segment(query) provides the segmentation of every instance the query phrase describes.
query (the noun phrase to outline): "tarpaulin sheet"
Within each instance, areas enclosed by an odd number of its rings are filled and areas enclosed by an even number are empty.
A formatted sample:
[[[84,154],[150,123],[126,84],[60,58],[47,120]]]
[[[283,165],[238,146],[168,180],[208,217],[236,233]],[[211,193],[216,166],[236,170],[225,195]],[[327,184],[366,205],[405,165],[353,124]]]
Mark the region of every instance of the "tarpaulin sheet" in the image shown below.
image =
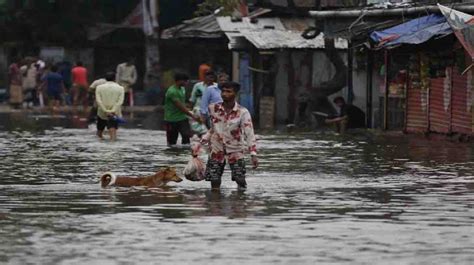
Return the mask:
[[[438,5],[441,11],[446,18],[450,25],[454,30],[456,36],[467,51],[471,57],[474,62],[474,16],[452,9],[439,4]]]
[[[453,31],[446,19],[443,15],[435,14],[430,15],[411,20],[407,22],[385,30],[372,32],[370,36],[378,45],[380,47],[385,47],[403,44],[418,44],[423,43],[435,36],[445,35],[453,33]]]

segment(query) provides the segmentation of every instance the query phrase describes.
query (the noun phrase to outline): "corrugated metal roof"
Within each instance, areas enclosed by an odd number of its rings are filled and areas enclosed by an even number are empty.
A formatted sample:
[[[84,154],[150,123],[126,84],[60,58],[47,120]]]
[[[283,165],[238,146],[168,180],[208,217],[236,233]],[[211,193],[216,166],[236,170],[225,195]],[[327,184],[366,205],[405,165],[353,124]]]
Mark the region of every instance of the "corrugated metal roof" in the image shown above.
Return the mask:
[[[253,44],[256,48],[264,50],[267,49],[280,49],[284,48],[299,49],[320,49],[325,48],[325,42],[323,34],[321,34],[314,39],[306,39],[301,36],[301,32],[285,30],[286,31],[278,30],[245,30],[241,32],[247,40]],[[334,46],[338,49],[347,49],[348,45],[346,40],[339,38],[337,38]]]
[[[174,27],[169,28],[163,31],[161,35],[162,39],[190,38],[218,38],[223,37],[223,33],[214,15],[208,15],[187,20],[180,24]]]
[[[231,49],[239,48],[239,42],[244,38],[258,49],[281,49],[285,48],[292,49],[321,49],[326,47],[323,33],[314,39],[307,40],[301,36],[303,31],[314,23],[312,19],[291,19],[269,18],[260,18],[253,23],[247,18],[243,18],[242,21],[231,21],[231,17],[218,17],[217,20],[221,28],[230,40],[229,47]],[[336,49],[347,49],[348,45],[346,39],[338,38],[335,43]]]
[[[223,16],[221,17],[217,17],[217,21],[220,27],[225,33],[230,32],[238,32],[242,29],[260,29],[269,28],[273,27],[275,29],[284,30],[285,28],[283,24],[279,18],[259,18],[252,23],[249,18],[245,17],[240,21],[232,21],[231,17],[227,16]]]

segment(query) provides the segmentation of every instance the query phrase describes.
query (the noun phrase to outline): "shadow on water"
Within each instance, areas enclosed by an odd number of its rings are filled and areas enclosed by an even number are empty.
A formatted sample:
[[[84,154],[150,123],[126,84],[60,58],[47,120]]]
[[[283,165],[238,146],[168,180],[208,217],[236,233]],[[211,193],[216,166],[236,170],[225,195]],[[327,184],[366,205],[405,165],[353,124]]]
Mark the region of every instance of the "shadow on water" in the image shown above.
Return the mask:
[[[473,145],[429,140],[417,136],[395,135],[390,136],[367,132],[341,136],[326,132],[299,134],[271,134],[259,135],[261,167],[257,170],[248,170],[249,190],[238,191],[230,180],[228,169],[224,172],[223,187],[219,192],[210,191],[208,182],[182,182],[165,189],[123,188],[101,189],[97,180],[101,172],[110,171],[126,175],[148,175],[163,166],[175,166],[180,173],[190,156],[188,148],[167,148],[164,131],[159,131],[161,121],[152,113],[134,114],[119,132],[119,141],[112,143],[95,139],[95,127],[79,116],[55,116],[14,113],[0,117],[0,261],[7,263],[106,263],[111,260],[120,263],[150,263],[159,258],[161,264],[196,263],[200,264],[232,262],[260,264],[373,263],[375,258],[392,263],[468,263],[472,258],[472,224],[474,213]]]
[[[147,211],[149,214],[172,219],[186,218],[192,216],[196,217],[203,216],[219,216],[231,218],[245,218],[252,214],[253,211],[252,206],[254,206],[258,198],[250,198],[242,191],[235,190],[231,191],[227,194],[222,191],[212,191],[208,189],[192,190],[157,189],[153,190],[145,190],[135,191],[124,190],[120,192],[113,191],[109,192],[105,191],[107,200],[120,203],[124,208],[116,210],[121,211],[129,211],[132,209],[139,211]]]

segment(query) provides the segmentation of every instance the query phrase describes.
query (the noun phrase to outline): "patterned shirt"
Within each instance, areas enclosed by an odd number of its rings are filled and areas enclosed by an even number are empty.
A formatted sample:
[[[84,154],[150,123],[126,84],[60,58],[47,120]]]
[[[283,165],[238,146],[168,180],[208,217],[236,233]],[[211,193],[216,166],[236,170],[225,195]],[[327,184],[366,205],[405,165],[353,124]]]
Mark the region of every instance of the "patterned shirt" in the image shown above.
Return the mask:
[[[203,143],[210,142],[210,147],[211,159],[223,162],[226,156],[230,164],[232,164],[243,158],[246,150],[252,155],[257,155],[256,139],[255,136],[251,116],[248,110],[237,103],[235,103],[234,107],[230,112],[226,112],[222,103],[218,103],[209,105],[209,114],[211,118],[212,128],[203,138]]]

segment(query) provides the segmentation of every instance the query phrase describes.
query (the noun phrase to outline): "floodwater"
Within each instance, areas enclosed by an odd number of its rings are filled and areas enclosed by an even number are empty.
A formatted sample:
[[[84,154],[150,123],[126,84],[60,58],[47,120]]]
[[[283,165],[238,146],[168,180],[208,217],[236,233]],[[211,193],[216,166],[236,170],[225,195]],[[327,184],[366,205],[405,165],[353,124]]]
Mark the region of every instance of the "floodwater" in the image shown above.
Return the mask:
[[[145,117],[119,131],[119,142],[112,143],[94,138],[94,127],[77,118],[39,116],[15,117],[3,115],[0,119],[0,262],[10,264],[342,264],[474,264],[474,145],[430,140],[412,136],[397,135],[385,136],[368,133],[340,136],[329,133],[259,135],[261,166],[259,170],[248,170],[248,189],[243,192],[237,190],[226,170],[221,192],[211,192],[207,182],[190,182],[172,183],[168,189],[119,188],[101,189],[97,181],[101,172],[110,171],[126,175],[147,175],[164,166],[172,165],[181,171],[190,156],[188,150],[166,148],[164,131],[151,130],[153,118]]]

